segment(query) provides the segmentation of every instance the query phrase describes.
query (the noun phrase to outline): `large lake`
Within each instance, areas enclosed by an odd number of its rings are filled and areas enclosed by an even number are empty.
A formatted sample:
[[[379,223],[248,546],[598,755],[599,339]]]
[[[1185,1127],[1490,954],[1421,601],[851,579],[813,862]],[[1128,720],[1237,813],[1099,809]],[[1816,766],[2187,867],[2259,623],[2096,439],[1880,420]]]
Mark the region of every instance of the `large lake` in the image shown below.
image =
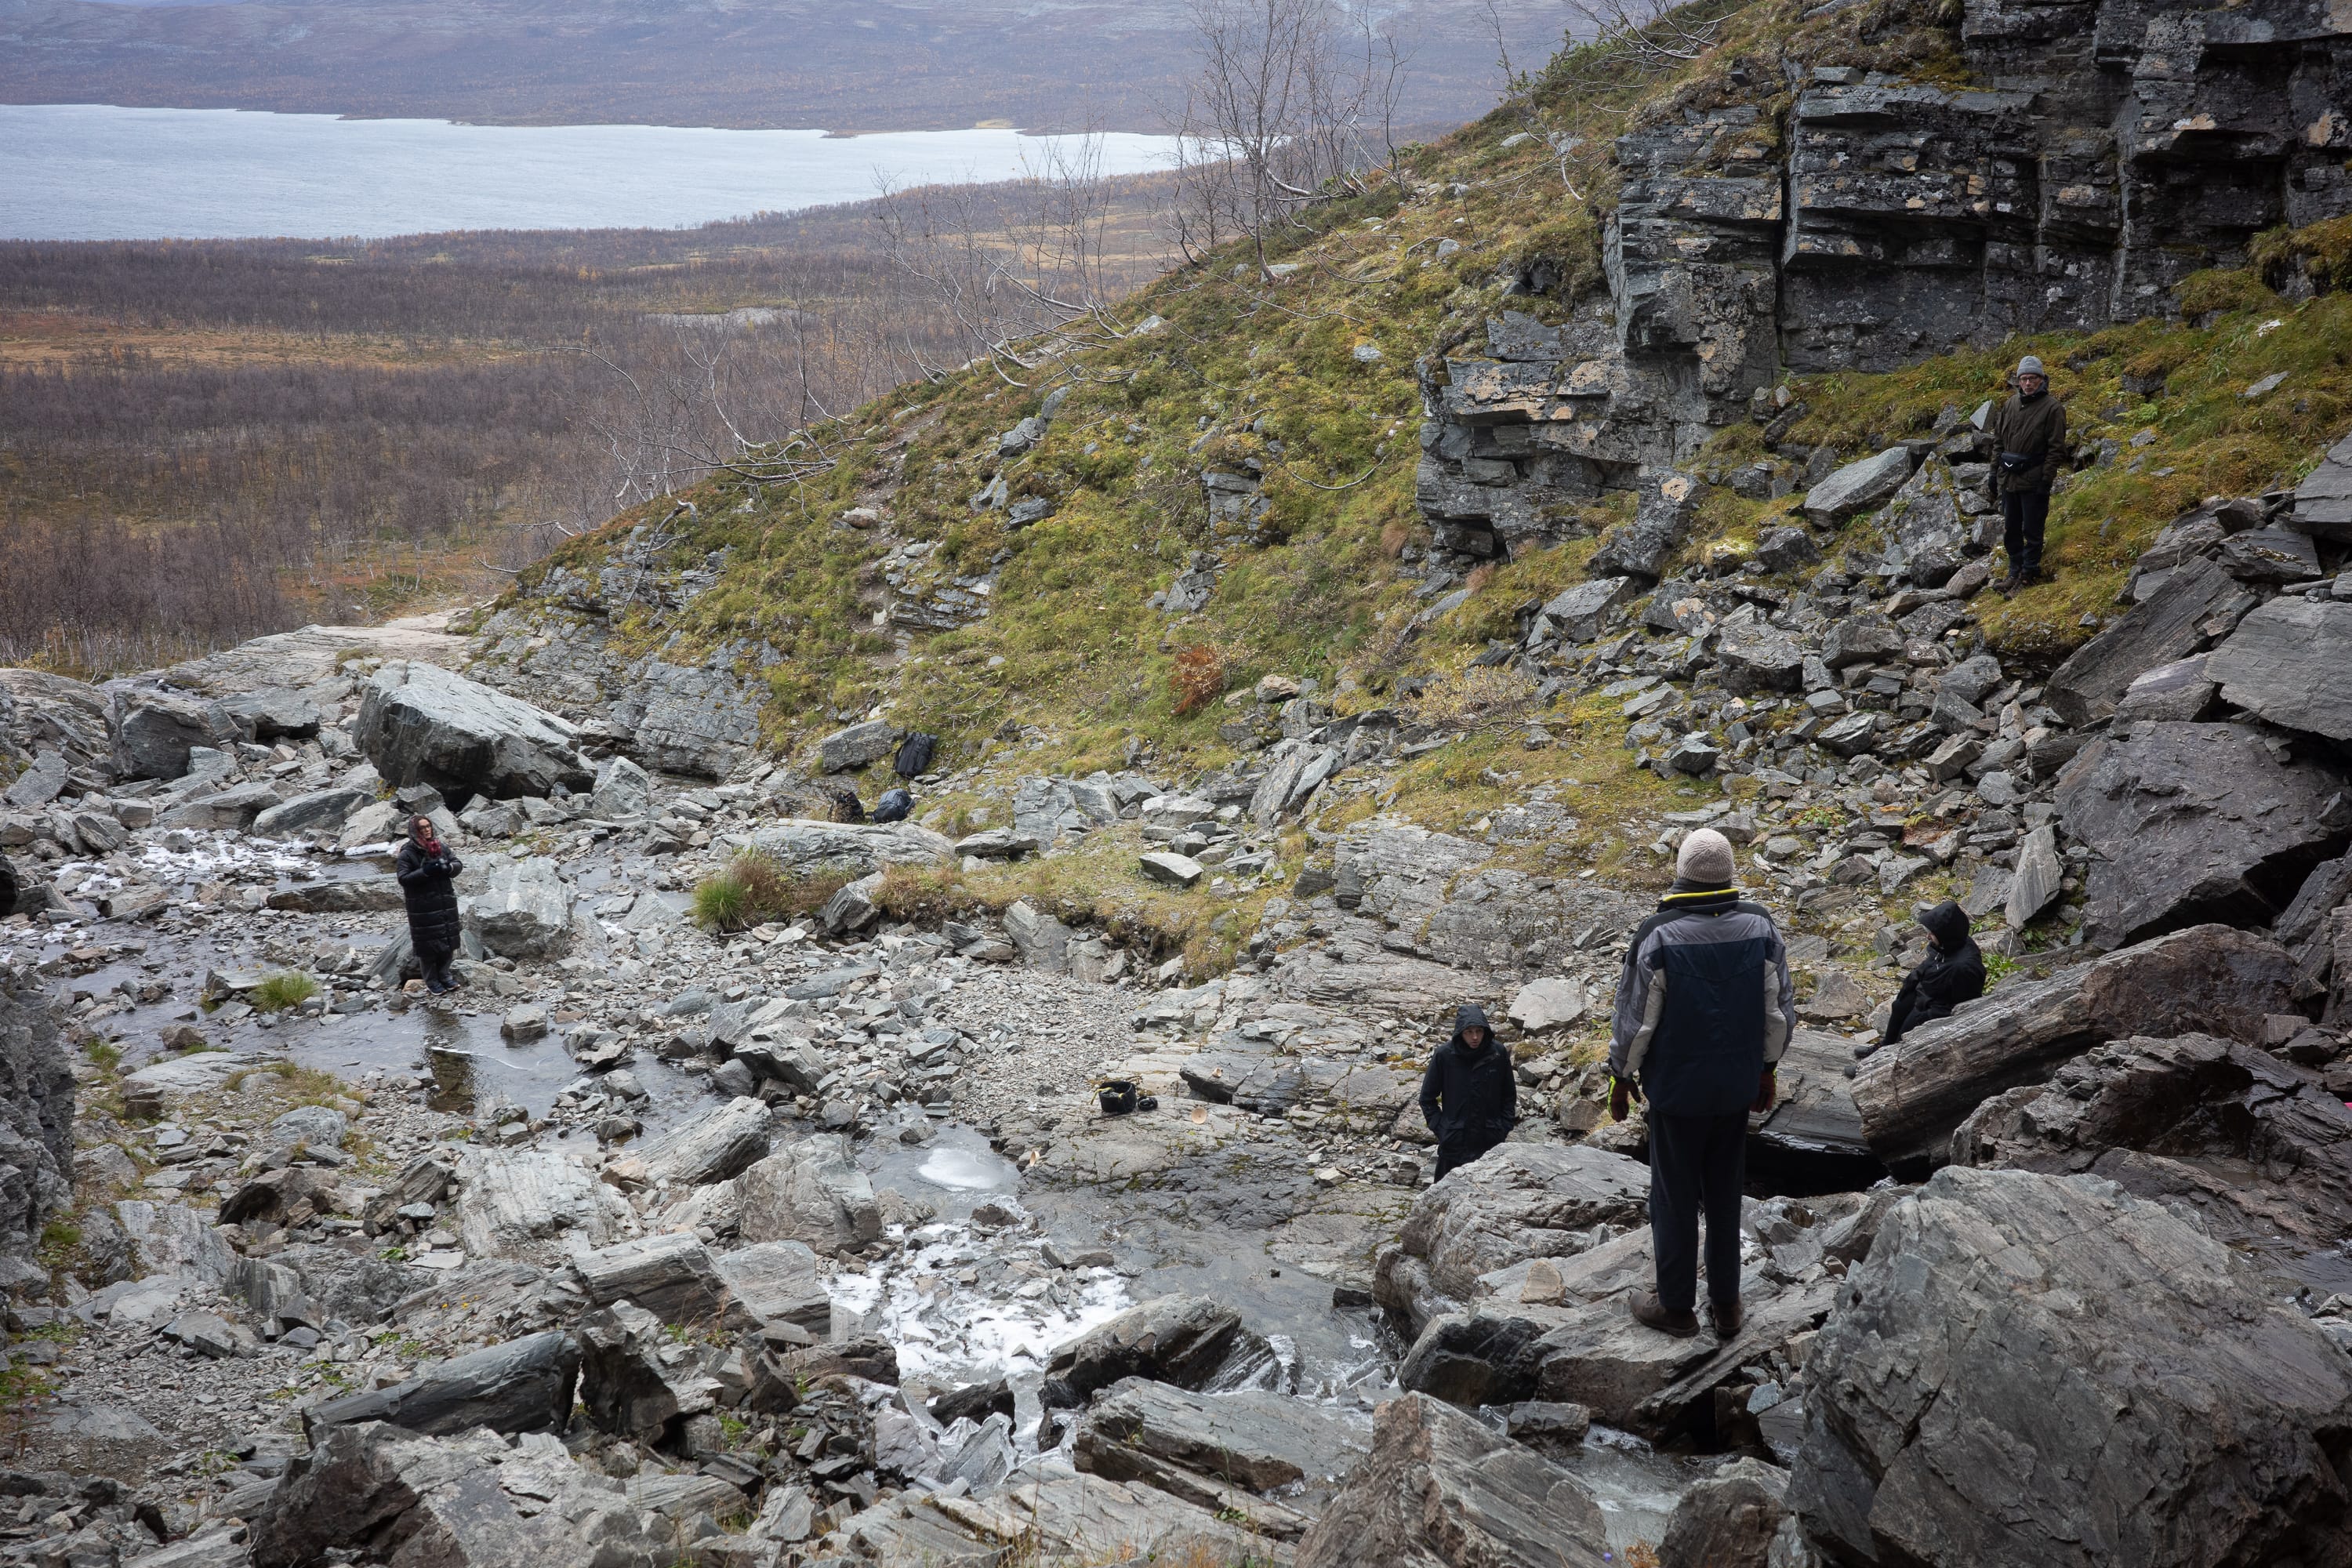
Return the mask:
[[[994,129],[829,138],[819,131],[761,131],[608,125],[547,127],[477,126],[423,120],[342,120],[332,116],[83,105],[0,105],[0,237],[40,239],[368,237],[460,229],[674,226],[872,197],[879,176],[896,184],[1015,178],[1039,158],[1042,139]],[[1100,139],[1104,172],[1122,174],[1165,167],[1171,142],[1159,137],[1110,132]]]

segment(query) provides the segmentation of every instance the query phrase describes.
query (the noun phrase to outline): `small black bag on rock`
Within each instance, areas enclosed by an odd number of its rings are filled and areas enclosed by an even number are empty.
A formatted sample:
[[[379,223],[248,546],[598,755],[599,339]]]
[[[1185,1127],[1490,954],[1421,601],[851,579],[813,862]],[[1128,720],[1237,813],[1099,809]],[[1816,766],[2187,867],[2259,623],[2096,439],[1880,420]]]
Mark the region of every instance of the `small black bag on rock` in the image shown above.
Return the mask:
[[[1130,1113],[1139,1109],[1139,1098],[1135,1085],[1129,1080],[1113,1079],[1104,1081],[1099,1087],[1099,1100],[1103,1111],[1108,1115],[1121,1115]]]
[[[930,770],[937,744],[937,736],[923,732],[915,732],[908,736],[900,744],[894,762],[894,771],[898,777],[911,779]]]

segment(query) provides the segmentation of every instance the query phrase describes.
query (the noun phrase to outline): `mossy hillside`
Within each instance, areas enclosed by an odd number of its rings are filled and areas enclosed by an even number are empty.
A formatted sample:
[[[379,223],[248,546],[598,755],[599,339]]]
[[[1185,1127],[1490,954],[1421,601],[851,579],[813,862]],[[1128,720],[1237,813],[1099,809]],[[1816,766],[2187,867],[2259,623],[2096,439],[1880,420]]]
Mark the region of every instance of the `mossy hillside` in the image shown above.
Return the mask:
[[[1667,784],[1633,767],[1620,701],[1547,708],[1474,659],[1517,634],[1520,614],[1581,575],[1595,534],[1631,513],[1622,495],[1586,509],[1582,537],[1478,574],[1462,607],[1427,625],[1399,552],[1428,542],[1412,498],[1420,412],[1413,359],[1468,346],[1501,308],[1557,321],[1601,285],[1601,235],[1617,190],[1610,143],[1621,131],[1727,102],[1755,103],[1793,58],[1962,80],[1952,8],[1888,0],[1804,22],[1801,5],[1771,1],[1727,9],[1720,45],[1698,60],[1647,71],[1587,48],[1558,56],[1487,119],[1401,160],[1401,183],[1325,205],[1275,247],[1276,280],[1226,254],[1155,282],[1118,310],[1126,336],[1054,357],[1019,386],[988,365],[905,389],[810,434],[832,464],[787,484],[721,477],[690,493],[697,514],[671,521],[679,566],[730,550],[719,582],[675,618],[624,621],[624,639],[771,647],[769,740],[797,757],[824,731],[875,710],[943,737],[943,764],[1034,773],[1118,768],[1139,742],[1166,772],[1229,762],[1224,702],[1180,717],[1170,677],[1185,649],[1213,648],[1232,692],[1270,671],[1312,679],[1340,712],[1387,704],[1459,739],[1327,800],[1321,829],[1387,811],[1440,826],[1471,827],[1507,801],[1549,784],[1580,816],[1566,863],[1628,876],[1653,869],[1634,818],[1720,793],[1715,785]],[[2269,489],[2303,472],[2345,422],[2352,305],[2338,294],[2291,304],[2251,273],[2202,275],[2182,292],[2186,324],[2158,321],[1948,354],[1897,373],[1793,381],[1809,411],[1790,438],[1858,456],[1996,394],[2020,352],[2050,361],[2081,445],[2120,444],[2109,459],[2072,478],[2053,515],[2053,585],[1978,608],[2003,653],[2053,659],[2111,615],[2130,561],[2171,516],[2210,492]],[[959,577],[994,572],[989,616],[959,631],[902,638],[884,625],[883,556],[912,540]],[[971,499],[998,468],[996,439],[1063,384],[1070,390],[1042,444],[1001,468],[1013,496],[1051,498],[1055,514],[1021,531]],[[1264,544],[1213,539],[1197,476],[1249,460],[1260,466],[1272,510]],[[1714,489],[1681,568],[1754,539],[1791,510]],[[1200,614],[1170,619],[1144,604],[1203,548],[1223,563],[1214,596]],[[1773,154],[1790,101],[1785,90],[1707,156],[1728,169]],[[1129,864],[1122,886],[1045,890],[1101,914],[1183,897],[1139,889]],[[950,828],[1003,802],[1001,778],[926,796]],[[591,569],[633,525],[669,516],[667,500],[626,515],[556,558]],[[1696,466],[1726,469],[1757,451],[1757,426],[1727,429]],[[2334,254],[2325,236],[2273,247],[2316,278]],[[1205,922],[1152,914],[1165,942],[1192,949]],[[2277,369],[2288,377],[2268,398],[2246,400],[2245,387]],[[2161,363],[2160,394],[2121,390]],[[955,897],[1003,895],[989,871]],[[1553,743],[1528,750],[1527,730],[1540,720]],[[854,507],[880,514],[871,528],[843,518]]]
[[[2184,321],[2147,320],[2091,333],[2021,337],[1996,347],[1942,355],[1898,372],[1790,380],[1788,392],[1808,410],[1783,439],[1782,448],[1825,445],[1852,458],[1928,432],[1947,407],[1970,413],[1984,400],[2008,396],[2007,377],[2021,354],[2035,353],[2051,367],[2053,390],[2066,402],[2071,443],[2092,461],[2068,475],[2053,500],[2046,565],[2053,580],[2007,601],[1980,600],[1983,631],[1995,650],[2046,668],[2122,610],[2117,599],[2135,561],[2168,522],[2210,495],[2261,494],[2296,484],[2352,420],[2352,294],[2331,293],[2291,304],[2249,270],[2194,274],[2179,289]],[[1801,520],[1801,494],[1762,504],[1713,489],[1684,564],[1698,563],[1711,547]],[[1724,469],[1761,453],[1761,430],[1747,424],[1718,437],[1699,466]],[[2278,254],[2297,254],[2287,231],[2268,238]],[[2273,374],[2284,378],[2257,396],[2249,391]]]

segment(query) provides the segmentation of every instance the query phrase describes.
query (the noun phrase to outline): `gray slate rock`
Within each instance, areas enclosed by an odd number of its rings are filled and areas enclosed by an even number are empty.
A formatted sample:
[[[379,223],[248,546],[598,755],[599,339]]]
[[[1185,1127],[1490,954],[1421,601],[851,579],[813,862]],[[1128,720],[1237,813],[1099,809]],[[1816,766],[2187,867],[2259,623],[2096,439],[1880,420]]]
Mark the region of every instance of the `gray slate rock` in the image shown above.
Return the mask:
[[[27,811],[45,805],[56,799],[66,784],[70,769],[68,760],[61,752],[45,748],[37,753],[0,798],[12,810]]]
[[[2014,1089],[1983,1103],[1953,1134],[1954,1163],[2098,1175],[2115,1181],[2135,1195],[2197,1215],[2208,1234],[2267,1277],[2281,1298],[2307,1291],[2315,1301],[2352,1289],[2352,1265],[2336,1243],[2352,1230],[2352,1112],[2312,1071],[2252,1045],[2194,1033],[2168,1038],[2135,1037],[2104,1045],[2061,1067],[2049,1084]],[[2291,1183],[2245,1179],[2249,1171],[2294,1172]]]
[[[899,732],[897,727],[886,720],[872,720],[855,724],[825,735],[819,743],[821,771],[827,773],[842,772],[866,766],[890,754],[896,747]]]
[[[1205,1297],[1166,1296],[1131,1308],[1056,1349],[1049,1360],[1041,1397],[1050,1409],[1082,1405],[1097,1391],[1126,1378],[1143,1377],[1191,1389],[1208,1388],[1233,1360],[1263,1356],[1266,1342],[1243,1326],[1238,1311]]]
[[[2135,679],[2116,706],[2114,718],[2121,721],[2195,722],[2210,717],[2219,688],[2207,671],[2209,655],[2199,655],[2154,668]]]
[[[236,728],[215,702],[159,689],[120,686],[110,690],[110,719],[114,770],[118,778],[176,780],[189,773],[191,752],[197,747],[226,750],[238,735]]]
[[[754,1098],[736,1098],[715,1112],[697,1117],[647,1148],[641,1156],[655,1184],[680,1189],[727,1180],[770,1154],[773,1120],[767,1106]]]
[[[2195,559],[2173,572],[2153,595],[2074,653],[2050,678],[2043,700],[2071,726],[2084,729],[2113,716],[2117,704],[2135,680],[2152,668],[2185,658],[2208,646],[2217,626],[2224,636],[2257,604],[2256,596],[2210,560]]]
[[[1120,1381],[1100,1394],[1079,1424],[1074,1455],[1079,1469],[1120,1480],[1143,1482],[1182,1496],[1202,1481],[1169,1476],[1170,1467],[1258,1492],[1303,1486],[1325,1491],[1348,1477],[1370,1448],[1370,1431],[1360,1420],[1335,1407],[1262,1390],[1210,1394],[1137,1376]]]
[[[2297,526],[2315,537],[2340,543],[2352,541],[2352,435],[2347,435],[2329,449],[2321,464],[2297,487],[2293,502],[2293,516]]]
[[[670,1232],[635,1238],[574,1255],[568,1265],[588,1300],[599,1308],[627,1300],[670,1324],[707,1326],[717,1322],[724,1310],[726,1289],[709,1253],[691,1232]]]
[[[1866,1060],[1853,1081],[1852,1097],[1872,1150],[1891,1165],[1942,1162],[1951,1131],[1983,1101],[2006,1089],[2045,1081],[2066,1061],[2102,1043],[2137,1034],[2168,1035],[2203,1030],[2250,1040],[2262,1038],[2267,1017],[2290,1010],[2298,967],[2294,953],[2260,934],[2209,924],[2173,933],[2035,980],[2009,985],[1921,1027]]]
[[[556,1448],[526,1453],[497,1449],[495,1465],[478,1445],[415,1436],[385,1424],[336,1426],[323,1434],[310,1454],[297,1458],[251,1527],[249,1544],[256,1568],[306,1568],[393,1540],[404,1563],[446,1568],[649,1568],[677,1561],[667,1521],[653,1531],[616,1482],[592,1475]]]
[[[363,688],[352,738],[386,782],[397,788],[427,783],[447,795],[485,795],[499,798],[550,795],[559,784],[579,791],[592,787],[594,776],[577,749],[579,733],[571,723],[528,702],[428,663],[394,660],[380,668]]]
[[[1375,1410],[1372,1454],[1298,1544],[1295,1568],[1361,1568],[1371,1563],[1416,1568],[1604,1568],[1610,1542],[1599,1506],[1578,1479],[1533,1450],[1424,1395],[1407,1394]]]
[[[394,1386],[321,1402],[304,1410],[305,1427],[315,1444],[325,1428],[378,1421],[427,1436],[455,1434],[483,1426],[499,1432],[561,1431],[570,1419],[581,1354],[569,1334],[551,1331],[461,1355]]]
[[[274,837],[306,832],[339,833],[352,812],[374,800],[373,791],[347,788],[331,788],[299,795],[260,811],[253,819],[250,830],[258,837]]]
[[[2278,763],[2259,734],[2237,725],[2159,723],[2134,726],[2127,739],[2112,733],[2094,741],[2061,773],[2055,800],[2069,837],[2093,850],[2086,934],[2112,947],[2208,921],[2259,926],[2285,908],[2311,868],[2341,849],[2352,823],[2341,773],[2317,762]]]
[[[2095,1178],[1952,1168],[1892,1211],[1808,1357],[1807,1426],[1789,1499],[1811,1535],[1842,1562],[1910,1562],[1927,1568],[2075,1568],[2095,1563],[2182,1568],[2228,1562],[2341,1561],[2347,1523],[2346,1496],[2323,1435],[2352,1430],[2352,1360],[2300,1313],[2257,1290],[2224,1246],[2161,1208]]]
[[[1771,1546],[1787,1517],[1788,1472],[1752,1458],[1741,1456],[1705,1480],[1695,1483],[1678,1501],[1656,1552],[1659,1568],[1771,1568]]]
[[[10,1178],[0,1184],[0,1280],[11,1285],[30,1282],[41,1275],[35,1259],[46,1225],[70,1205],[76,1084],[49,994],[33,966],[0,964],[0,1163],[11,1169]]]
[[[1638,593],[1640,585],[1632,576],[1603,577],[1570,586],[1543,605],[1538,613],[1538,624],[1548,620],[1562,641],[1580,644],[1596,640],[1610,624],[1612,610]]]
[[[555,861],[543,856],[517,860],[501,857],[491,861],[480,889],[461,899],[461,914],[466,926],[492,954],[511,959],[540,959],[559,955],[569,949],[572,936],[572,898],[570,885],[561,879]]]
[[[2282,596],[2248,614],[2206,660],[2205,677],[2220,685],[2222,700],[2275,724],[2342,741],[2352,740],[2352,604]]]
[[[746,1241],[802,1241],[820,1254],[835,1256],[880,1239],[883,1223],[871,1183],[855,1163],[845,1137],[816,1133],[752,1163],[736,1180],[740,1233]]]
[[[282,739],[306,739],[318,736],[323,718],[316,702],[299,692],[280,687],[266,688],[222,699],[219,709],[257,742],[268,742]]]
[[[1892,499],[1912,475],[1912,458],[1907,447],[1893,447],[1837,469],[1808,491],[1802,506],[1810,515],[1836,522],[1872,510]]]
[[[1602,542],[1587,567],[1591,578],[1621,576],[1654,584],[1665,560],[1686,539],[1696,513],[1697,482],[1689,476],[1670,470],[1643,472],[1638,489],[1639,500],[1634,520],[1612,531]]]
[[[893,863],[921,866],[954,864],[953,846],[944,836],[908,822],[889,824],[838,824],[793,817],[777,821],[753,835],[753,847],[775,858],[788,875],[803,875],[821,870],[844,871],[863,877]]]

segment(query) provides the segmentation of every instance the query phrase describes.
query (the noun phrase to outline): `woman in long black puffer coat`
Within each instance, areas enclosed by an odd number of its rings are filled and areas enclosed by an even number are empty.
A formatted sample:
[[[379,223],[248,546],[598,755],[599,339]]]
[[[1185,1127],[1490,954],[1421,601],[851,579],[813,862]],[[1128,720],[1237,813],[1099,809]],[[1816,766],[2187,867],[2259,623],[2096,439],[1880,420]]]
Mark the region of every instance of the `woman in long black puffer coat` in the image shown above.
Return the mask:
[[[449,968],[461,942],[461,922],[454,880],[464,869],[461,862],[438,837],[431,819],[420,815],[412,819],[409,840],[400,851],[395,872],[403,891],[413,945],[428,990],[436,994],[454,990],[458,983]]]

